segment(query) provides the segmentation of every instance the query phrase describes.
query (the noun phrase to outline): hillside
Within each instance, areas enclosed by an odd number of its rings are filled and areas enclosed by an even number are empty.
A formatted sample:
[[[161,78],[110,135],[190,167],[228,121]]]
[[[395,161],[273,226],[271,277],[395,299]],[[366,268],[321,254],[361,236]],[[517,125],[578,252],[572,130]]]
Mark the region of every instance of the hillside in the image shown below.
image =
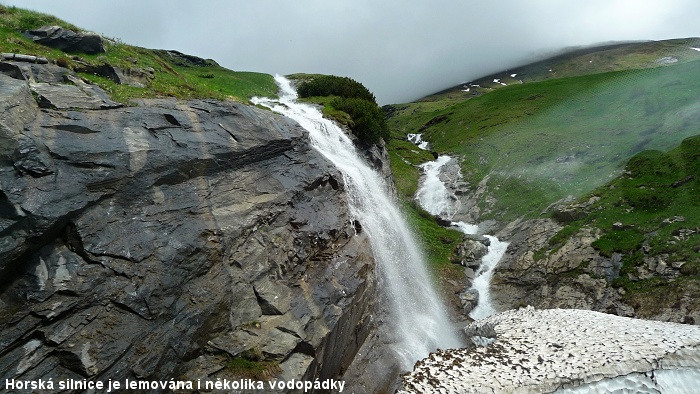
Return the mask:
[[[50,62],[71,70],[81,77],[103,88],[116,101],[126,104],[133,98],[175,97],[185,99],[200,98],[231,99],[246,103],[250,97],[258,95],[271,97],[276,95],[277,87],[271,75],[261,73],[232,71],[218,65],[215,61],[182,54],[176,51],[154,50],[128,45],[117,39],[104,40],[104,52],[91,54],[81,53],[68,53],[39,44],[25,36],[23,32],[49,25],[60,26],[75,32],[83,32],[79,28],[52,16],[14,7],[0,6],[0,40],[3,53],[20,54],[43,57]]]
[[[528,304],[543,308],[584,308],[624,315],[692,323],[700,321],[700,305],[695,302],[700,290],[700,255],[699,242],[697,137],[700,132],[700,55],[697,38],[651,43],[636,43],[579,52],[518,68],[520,74],[533,76],[521,83],[469,94],[455,89],[430,96],[418,102],[386,107],[393,138],[388,144],[399,192],[407,201],[413,198],[420,173],[416,165],[434,158],[405,140],[406,133],[421,133],[435,152],[459,157],[467,189],[460,198],[463,205],[476,205],[471,215],[478,220],[495,219],[512,246],[494,275],[492,287],[503,310]],[[607,65],[589,73],[574,64],[585,59],[608,59]],[[546,66],[566,70],[564,78],[525,72]]]
[[[389,146],[393,156],[417,164],[412,147],[405,140],[406,133],[421,133],[435,151],[452,153],[462,156],[462,171],[466,180],[474,187],[482,181],[492,198],[491,203],[481,202],[482,219],[492,218],[505,222],[524,215],[531,217],[537,215],[552,202],[570,195],[580,195],[606,182],[617,173],[631,156],[644,149],[668,150],[679,144],[683,139],[698,133],[697,122],[700,116],[697,91],[700,87],[700,52],[688,48],[689,40],[676,40],[671,42],[684,61],[652,68],[633,69],[554,79],[502,87],[484,95],[455,102],[451,96],[432,96],[431,101],[396,105],[387,108],[393,138]],[[396,160],[397,182],[409,195],[415,184],[417,172],[402,168],[403,164]],[[622,64],[633,55],[628,55],[615,63]]]
[[[686,38],[661,41],[630,42],[616,43],[580,48],[566,48],[541,60],[491,74],[479,78],[427,96],[415,102],[406,104],[409,111],[422,108],[435,110],[509,86],[525,83],[634,69],[654,68],[663,65],[679,64],[699,59],[700,52],[691,48],[700,48],[700,38]]]

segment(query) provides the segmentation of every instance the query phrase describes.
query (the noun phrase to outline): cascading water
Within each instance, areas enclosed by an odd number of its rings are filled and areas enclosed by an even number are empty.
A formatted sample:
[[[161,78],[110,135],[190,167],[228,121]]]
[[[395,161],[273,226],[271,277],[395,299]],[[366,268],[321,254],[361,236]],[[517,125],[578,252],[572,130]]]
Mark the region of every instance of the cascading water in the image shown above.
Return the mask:
[[[477,306],[468,314],[474,319],[482,319],[497,313],[493,306],[492,299],[490,292],[490,284],[494,269],[507,249],[508,243],[499,240],[495,236],[485,235],[485,237],[489,239],[490,243],[487,254],[482,258],[482,262],[472,283],[472,288],[478,292],[479,296]]]
[[[436,293],[432,287],[430,277],[425,267],[423,256],[395,201],[390,195],[387,186],[378,173],[369,166],[356,150],[350,138],[333,122],[324,118],[321,112],[313,106],[296,102],[297,95],[289,80],[276,75],[276,80],[281,89],[281,99],[253,98],[252,103],[263,105],[296,121],[309,132],[312,146],[333,163],[343,175],[352,215],[359,221],[368,235],[387,296],[391,303],[392,325],[396,330],[397,342],[394,348],[405,370],[411,368],[416,361],[425,357],[434,350],[460,347],[461,343]]]
[[[421,206],[428,212],[450,221],[452,226],[466,234],[477,234],[478,226],[459,221],[457,222],[451,221],[457,210],[455,204],[458,200],[447,188],[440,178],[441,168],[452,160],[451,157],[442,155],[433,161],[421,165],[425,174],[423,181],[416,194],[416,198]],[[482,262],[477,272],[471,288],[477,291],[479,295],[477,306],[470,312],[470,316],[475,319],[482,319],[495,313],[490,294],[490,281],[495,267],[507,249],[508,243],[498,240],[495,236],[485,235],[490,241],[487,254],[482,258]]]

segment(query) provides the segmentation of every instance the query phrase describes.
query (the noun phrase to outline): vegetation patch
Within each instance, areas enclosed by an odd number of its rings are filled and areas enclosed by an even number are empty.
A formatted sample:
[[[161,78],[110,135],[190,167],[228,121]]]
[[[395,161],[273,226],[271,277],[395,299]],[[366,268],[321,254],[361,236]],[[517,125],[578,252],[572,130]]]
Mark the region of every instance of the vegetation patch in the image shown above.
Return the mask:
[[[668,304],[668,300],[691,289],[697,290],[700,271],[700,205],[698,201],[700,182],[694,177],[700,158],[695,147],[700,146],[700,136],[686,138],[678,147],[667,152],[655,151],[644,151],[631,158],[620,176],[590,193],[601,198],[588,209],[588,214],[581,220],[567,224],[549,243],[557,246],[580,229],[582,225],[593,226],[602,230],[602,236],[591,244],[603,255],[609,257],[616,253],[622,254],[622,267],[612,286],[625,289],[625,298],[632,306],[637,305],[649,314]],[[656,271],[650,262],[665,264],[663,271]],[[640,270],[648,273],[649,277],[640,277]],[[658,295],[669,293],[669,299]]]
[[[256,359],[251,359],[248,354],[232,358],[227,364],[228,371],[233,375],[237,377],[246,378],[254,380],[268,380],[272,379],[281,372],[281,369],[278,362],[270,361],[263,361]]]
[[[611,257],[613,253],[627,253],[635,250],[640,247],[644,239],[644,236],[635,230],[622,230],[618,231],[610,231],[606,233],[597,240],[592,243],[592,246],[600,252],[602,256]]]
[[[418,186],[418,181],[422,172],[418,165],[434,160],[434,156],[430,152],[420,149],[414,144],[404,139],[391,138],[386,146],[389,153],[396,187],[398,194],[404,199],[409,201],[413,199],[416,193]]]

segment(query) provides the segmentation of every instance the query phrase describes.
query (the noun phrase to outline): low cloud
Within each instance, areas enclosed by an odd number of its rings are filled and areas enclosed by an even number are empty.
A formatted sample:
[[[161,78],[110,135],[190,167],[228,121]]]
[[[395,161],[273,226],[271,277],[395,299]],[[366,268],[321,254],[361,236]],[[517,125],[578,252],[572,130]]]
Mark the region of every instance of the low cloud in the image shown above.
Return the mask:
[[[515,1],[437,0],[420,2],[355,0],[349,1],[298,0],[236,1],[225,0],[164,2],[155,0],[122,0],[119,4],[89,0],[63,0],[59,2],[47,2],[43,0],[4,1],[3,3],[53,14],[77,25],[132,44],[152,48],[175,49],[198,56],[215,59],[224,66],[236,70],[286,74],[299,72],[331,74],[349,76],[363,83],[374,92],[381,103],[406,102],[477,77],[524,63],[560,48],[611,41],[659,39],[699,36],[700,3],[692,0],[591,0],[587,1],[553,0]]]

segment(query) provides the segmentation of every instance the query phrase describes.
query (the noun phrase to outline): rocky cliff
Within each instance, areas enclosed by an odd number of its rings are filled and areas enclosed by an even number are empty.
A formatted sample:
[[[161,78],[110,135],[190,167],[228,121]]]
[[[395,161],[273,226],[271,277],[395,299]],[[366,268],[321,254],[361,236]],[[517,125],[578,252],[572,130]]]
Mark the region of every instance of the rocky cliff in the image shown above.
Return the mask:
[[[261,366],[264,374],[292,378],[336,377],[347,367],[366,336],[375,283],[374,263],[360,225],[350,220],[342,177],[327,160],[310,148],[305,131],[294,122],[260,109],[231,102],[164,99],[141,100],[126,108],[110,100],[104,92],[56,66],[3,61],[0,90],[0,380],[15,379],[211,379],[236,376],[235,360],[243,358]]]
[[[686,241],[697,232],[684,223],[685,218],[677,216],[667,218],[661,215],[656,219],[663,226],[677,225],[681,228],[672,232],[668,246],[686,249],[691,256],[688,261],[671,252],[657,253],[650,246],[651,242],[661,243],[652,239],[660,230],[650,231],[642,242],[625,252],[602,253],[599,244],[611,233],[593,225],[584,225],[569,235],[561,236],[570,230],[566,226],[573,214],[584,215],[601,197],[594,196],[582,202],[567,201],[556,204],[551,218],[534,219],[512,222],[498,234],[510,241],[509,248],[497,267],[492,280],[492,294],[500,311],[530,304],[539,308],[573,308],[594,310],[623,316],[691,324],[700,324],[700,304],[697,299],[697,286],[693,272],[685,270],[697,259]],[[626,227],[621,223],[614,223],[612,231],[632,232],[633,226]],[[633,259],[636,263],[631,269],[629,261]]]

